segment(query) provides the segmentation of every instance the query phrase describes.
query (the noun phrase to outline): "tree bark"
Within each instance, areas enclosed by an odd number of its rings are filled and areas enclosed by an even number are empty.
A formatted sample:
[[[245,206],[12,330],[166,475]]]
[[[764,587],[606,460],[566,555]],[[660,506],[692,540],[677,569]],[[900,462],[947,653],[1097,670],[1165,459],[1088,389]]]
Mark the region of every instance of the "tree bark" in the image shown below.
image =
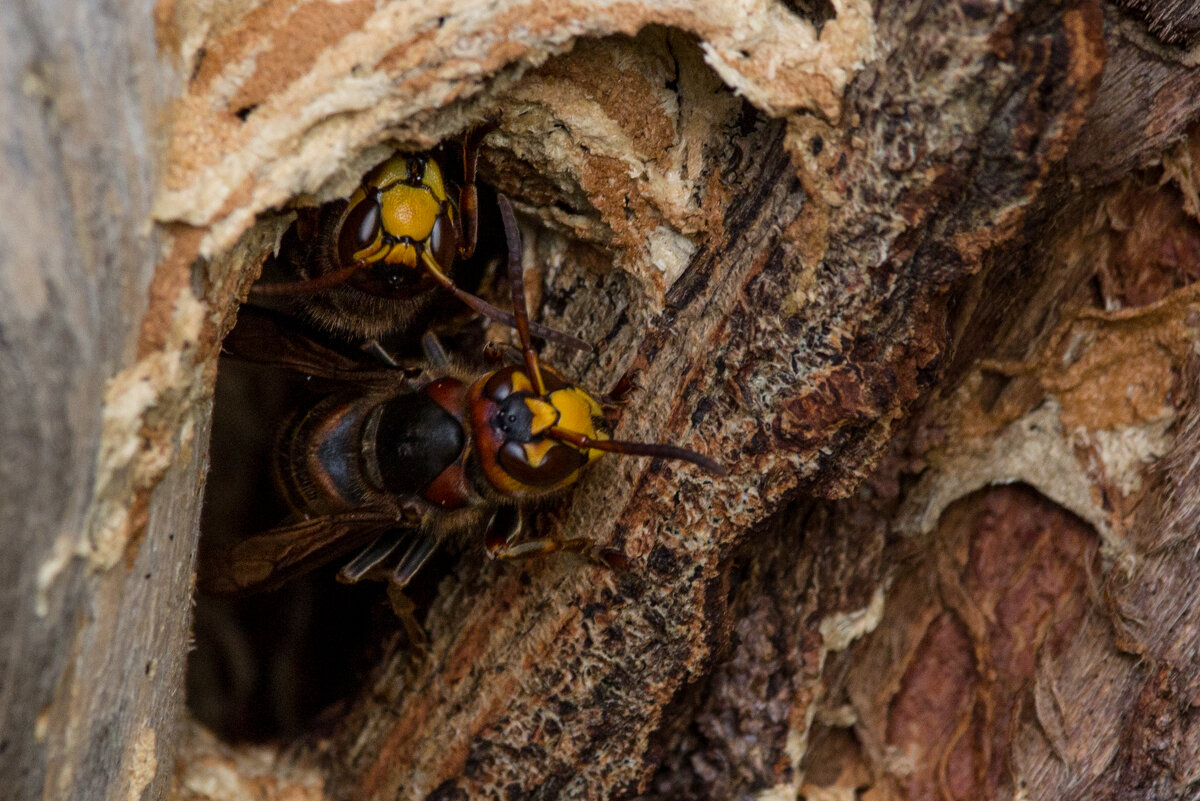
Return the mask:
[[[147,334],[148,295],[163,291],[155,277],[161,239],[148,229],[162,138],[159,116],[178,83],[156,52],[151,3],[14,2],[0,6],[0,116],[4,121],[0,170],[0,390],[0,521],[0,785],[9,799],[162,798],[167,792],[182,708],[179,695],[188,635],[187,613],[208,412],[200,375],[210,366],[185,337],[189,325],[200,322],[205,308],[189,293],[152,298],[150,308],[169,316],[175,329],[165,342]]]
[[[0,759],[22,797],[162,797],[174,764],[174,799],[1185,797],[1197,787],[1194,521],[1200,193],[1196,20],[1184,3],[748,3],[710,2],[300,3],[158,5],[154,35],[164,57],[190,77],[168,115],[159,114],[170,71],[154,64],[148,8],[127,9],[112,68],[38,78],[38,36],[18,36],[7,54],[27,75],[6,89],[25,155],[0,162],[25,189],[0,225],[10,290],[3,302],[5,420],[4,497],[22,531],[7,541],[4,731],[17,733]],[[548,349],[546,358],[597,391],[630,374],[640,386],[617,433],[689,446],[722,459],[732,476],[716,480],[684,465],[610,459],[595,466],[564,504],[539,517],[539,530],[611,543],[630,558],[619,573],[562,558],[495,566],[468,552],[441,584],[425,620],[429,653],[393,652],[327,730],[271,747],[229,746],[191,723],[176,737],[188,583],[217,344],[288,218],[284,205],[343,197],[392,148],[425,149],[487,118],[499,124],[483,143],[483,177],[521,210],[541,321],[604,344],[595,357]],[[153,173],[153,121],[169,120],[161,175]],[[152,194],[157,240],[139,237]],[[35,223],[37,249],[14,245]]]

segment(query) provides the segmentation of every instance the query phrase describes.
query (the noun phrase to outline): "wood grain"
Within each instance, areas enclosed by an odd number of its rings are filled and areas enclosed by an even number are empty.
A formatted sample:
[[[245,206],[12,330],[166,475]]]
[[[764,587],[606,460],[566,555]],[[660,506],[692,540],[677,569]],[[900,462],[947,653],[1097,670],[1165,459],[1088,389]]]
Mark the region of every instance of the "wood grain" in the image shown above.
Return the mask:
[[[1197,215],[1194,18],[1183,4],[1059,2],[689,2],[265,0],[248,4],[15,4],[0,7],[0,117],[8,121],[0,163],[0,398],[0,550],[0,783],[14,798],[705,798],[876,791],[886,797],[1037,797],[1195,790],[1193,529]],[[672,441],[721,458],[733,475],[719,482],[684,465],[606,459],[541,523],[547,533],[590,536],[624,550],[632,567],[617,573],[563,558],[496,566],[468,553],[441,585],[428,615],[429,655],[392,654],[325,732],[267,748],[221,744],[179,712],[192,566],[218,343],[288,217],[285,205],[340,197],[393,148],[426,149],[486,118],[498,122],[481,155],[484,179],[518,203],[542,321],[604,344],[594,357],[548,351],[547,358],[601,391],[626,374],[643,387],[623,414],[620,436]]]
[[[156,53],[150,4],[21,3],[0,7],[0,116],[5,120],[0,168],[0,393],[4,398],[0,420],[0,620],[0,782],[7,797],[73,799],[162,797],[166,792],[181,704],[179,693],[187,639],[191,565],[206,435],[207,405],[187,398],[187,360],[135,361],[160,241],[148,225],[162,140],[158,119],[174,81]]]

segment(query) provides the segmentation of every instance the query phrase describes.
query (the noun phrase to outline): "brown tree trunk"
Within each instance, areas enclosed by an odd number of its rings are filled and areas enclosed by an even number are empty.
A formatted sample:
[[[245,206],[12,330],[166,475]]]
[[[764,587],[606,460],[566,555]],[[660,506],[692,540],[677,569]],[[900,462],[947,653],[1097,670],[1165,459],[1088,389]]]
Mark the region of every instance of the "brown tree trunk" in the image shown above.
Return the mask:
[[[169,82],[152,55],[149,8],[122,9],[117,47],[91,27],[67,48],[35,14],[10,12],[6,107],[18,124],[0,169],[12,174],[3,220],[4,487],[7,561],[0,764],[19,797],[162,797],[174,769],[174,798],[1175,798],[1200,788],[1195,589],[1200,241],[1199,18],[1186,3],[686,2],[300,3],[156,7],[158,55],[191,77],[168,115],[156,106]],[[191,722],[176,736],[187,592],[216,347],[297,197],[340,198],[392,148],[427,148],[486,118],[499,124],[484,142],[483,179],[516,201],[537,270],[541,320],[604,345],[597,357],[548,350],[548,359],[597,390],[630,372],[642,387],[624,413],[621,435],[678,442],[721,458],[732,476],[717,480],[681,465],[604,461],[539,526],[621,547],[632,564],[616,573],[565,558],[495,566],[468,552],[441,584],[426,618],[428,654],[393,651],[360,694],[310,735],[268,747],[230,746]],[[139,236],[153,195],[157,242]],[[164,158],[154,159],[154,126],[167,122]]]

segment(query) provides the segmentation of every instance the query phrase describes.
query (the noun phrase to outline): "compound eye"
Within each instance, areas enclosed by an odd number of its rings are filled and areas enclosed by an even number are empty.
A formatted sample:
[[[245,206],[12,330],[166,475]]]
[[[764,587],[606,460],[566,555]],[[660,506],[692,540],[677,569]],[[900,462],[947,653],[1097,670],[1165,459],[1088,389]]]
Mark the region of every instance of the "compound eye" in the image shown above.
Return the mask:
[[[349,209],[343,221],[338,239],[338,255],[340,264],[345,266],[355,261],[357,254],[374,243],[379,234],[381,213],[379,204],[374,197],[365,197]]]
[[[429,236],[428,245],[430,253],[444,272],[448,272],[457,255],[458,241],[457,232],[448,212],[444,210],[438,214]]]
[[[497,371],[486,383],[484,389],[484,396],[499,404],[503,402],[513,391],[513,381],[512,377],[518,368],[510,366]]]
[[[579,470],[587,464],[587,456],[573,448],[562,445],[554,445],[547,451],[536,468],[530,464],[524,446],[515,442],[508,442],[498,451],[497,460],[501,468],[510,476],[530,487],[545,489],[561,486],[571,481]]]

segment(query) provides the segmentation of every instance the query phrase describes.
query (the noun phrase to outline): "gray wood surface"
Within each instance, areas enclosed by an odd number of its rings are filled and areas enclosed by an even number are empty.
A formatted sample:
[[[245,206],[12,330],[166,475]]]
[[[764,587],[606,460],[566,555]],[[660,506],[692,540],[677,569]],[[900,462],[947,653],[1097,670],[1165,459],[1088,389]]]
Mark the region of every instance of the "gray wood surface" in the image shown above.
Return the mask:
[[[181,668],[186,647],[194,525],[205,439],[203,406],[195,407],[193,444],[155,492],[149,490],[162,469],[142,462],[142,445],[178,436],[152,433],[156,378],[129,374],[110,385],[147,347],[142,337],[148,289],[160,253],[149,215],[158,174],[163,103],[174,84],[171,70],[158,62],[151,2],[92,3],[18,0],[0,5],[0,313],[0,781],[0,795],[13,799],[130,799],[162,797],[167,785],[180,709]]]

